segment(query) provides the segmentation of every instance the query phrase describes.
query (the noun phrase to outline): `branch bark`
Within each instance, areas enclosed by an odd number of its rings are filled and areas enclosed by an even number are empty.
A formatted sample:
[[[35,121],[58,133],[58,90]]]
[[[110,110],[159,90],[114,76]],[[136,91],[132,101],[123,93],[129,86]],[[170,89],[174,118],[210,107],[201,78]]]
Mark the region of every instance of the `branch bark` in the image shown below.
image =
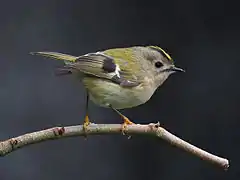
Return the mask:
[[[91,135],[110,134],[118,134],[122,133],[122,124],[93,124],[93,123],[88,126],[84,132],[82,125],[71,126],[61,127],[56,127],[34,132],[29,133],[0,142],[0,156],[4,156],[10,153],[19,148],[23,147],[27,145],[33,144],[49,140],[57,139],[66,137],[81,136]],[[207,152],[183,140],[172,134],[163,128],[161,127],[159,123],[155,124],[151,123],[151,124],[144,125],[136,124],[132,125],[128,125],[124,132],[129,135],[140,134],[145,135],[149,135],[154,136],[158,138],[163,139],[175,146],[176,146],[192,154],[197,156],[202,159],[208,161],[221,167],[227,170],[229,166],[229,162],[226,158],[222,158]]]

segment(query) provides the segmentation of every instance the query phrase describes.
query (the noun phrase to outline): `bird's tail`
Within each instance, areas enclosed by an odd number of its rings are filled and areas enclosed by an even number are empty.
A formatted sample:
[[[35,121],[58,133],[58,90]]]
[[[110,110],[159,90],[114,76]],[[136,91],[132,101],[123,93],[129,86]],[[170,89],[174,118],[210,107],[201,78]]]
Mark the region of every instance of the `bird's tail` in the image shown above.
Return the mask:
[[[36,55],[37,55],[53,59],[59,60],[63,60],[65,64],[70,64],[74,62],[75,62],[78,57],[70,55],[60,53],[56,52],[32,52],[29,54]]]
[[[29,54],[36,55],[37,55],[53,59],[59,60],[63,60],[65,64],[65,66],[61,68],[56,68],[55,70],[55,74],[58,75],[65,75],[72,74],[73,70],[67,66],[70,65],[75,62],[78,57],[70,55],[54,52],[32,52]]]

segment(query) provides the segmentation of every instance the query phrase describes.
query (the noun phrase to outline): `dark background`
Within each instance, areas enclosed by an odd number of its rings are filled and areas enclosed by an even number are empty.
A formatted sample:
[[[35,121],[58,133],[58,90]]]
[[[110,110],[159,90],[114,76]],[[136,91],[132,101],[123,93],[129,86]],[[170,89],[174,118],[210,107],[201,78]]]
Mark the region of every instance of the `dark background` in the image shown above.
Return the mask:
[[[159,45],[172,55],[177,65],[187,70],[186,74],[174,74],[168,80],[154,95],[150,101],[144,105],[122,111],[129,118],[138,123],[160,122],[167,129],[184,139],[204,149],[216,154],[230,159],[231,165],[228,172],[172,146],[166,142],[144,137],[134,137],[130,140],[122,135],[89,137],[87,141],[80,137],[41,143],[21,149],[5,157],[0,158],[0,180],[21,180],[32,179],[36,180],[69,179],[94,180],[104,179],[117,180],[125,179],[152,180],[169,180],[176,179],[193,180],[207,180],[220,179],[236,180],[239,172],[239,124],[239,96],[239,67],[240,29],[238,1],[182,0],[154,1],[126,0],[116,1],[112,0],[52,1],[45,0],[37,1],[9,1],[1,1],[0,12],[0,119],[0,139],[4,139],[24,133],[60,125],[73,125],[82,123],[84,118],[85,92],[81,84],[72,77],[56,77],[53,73],[54,68],[63,63],[29,55],[30,51],[55,51],[78,55],[114,47],[124,47],[136,45]],[[101,108],[91,103],[90,108],[91,119],[96,123],[121,123],[120,117],[108,109]]]

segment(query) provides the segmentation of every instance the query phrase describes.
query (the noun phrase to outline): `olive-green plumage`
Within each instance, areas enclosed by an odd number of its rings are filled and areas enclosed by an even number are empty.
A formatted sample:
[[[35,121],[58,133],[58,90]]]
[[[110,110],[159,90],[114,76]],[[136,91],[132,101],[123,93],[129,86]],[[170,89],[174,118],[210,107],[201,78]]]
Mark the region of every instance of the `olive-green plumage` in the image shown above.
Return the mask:
[[[134,47],[109,49],[101,52],[91,53],[80,56],[74,56],[52,52],[36,52],[31,54],[39,55],[55,59],[62,60],[65,62],[65,66],[59,70],[61,71],[81,75],[80,77],[89,94],[92,101],[101,106],[107,107],[111,107],[118,109],[130,108],[144,103],[148,101],[156,90],[169,76],[171,74],[175,72],[182,72],[183,70],[174,66],[174,63],[171,57],[162,49],[156,46],[147,46],[145,47],[139,46]]]

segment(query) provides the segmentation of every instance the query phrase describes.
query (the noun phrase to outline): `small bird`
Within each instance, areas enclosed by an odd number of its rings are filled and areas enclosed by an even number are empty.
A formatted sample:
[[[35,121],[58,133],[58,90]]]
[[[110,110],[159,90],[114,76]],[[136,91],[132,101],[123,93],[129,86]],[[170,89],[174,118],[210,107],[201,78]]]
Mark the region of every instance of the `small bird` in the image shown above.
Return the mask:
[[[119,48],[114,48],[93,53],[89,53],[81,56],[75,56],[54,52],[32,52],[31,55],[38,55],[58,60],[63,60],[65,64],[62,68],[57,68],[56,71],[57,75],[63,75],[72,74],[81,80],[87,92],[85,118],[83,126],[85,130],[90,123],[88,112],[88,105],[89,99],[98,105],[104,107],[111,108],[121,116],[123,120],[122,133],[127,126],[134,123],[131,121],[119,111],[120,109],[131,108],[146,103],[151,97],[159,86],[161,86],[166,79],[172,74],[176,72],[185,72],[184,70],[175,66],[172,58],[161,48],[157,46],[133,46],[135,47]]]

